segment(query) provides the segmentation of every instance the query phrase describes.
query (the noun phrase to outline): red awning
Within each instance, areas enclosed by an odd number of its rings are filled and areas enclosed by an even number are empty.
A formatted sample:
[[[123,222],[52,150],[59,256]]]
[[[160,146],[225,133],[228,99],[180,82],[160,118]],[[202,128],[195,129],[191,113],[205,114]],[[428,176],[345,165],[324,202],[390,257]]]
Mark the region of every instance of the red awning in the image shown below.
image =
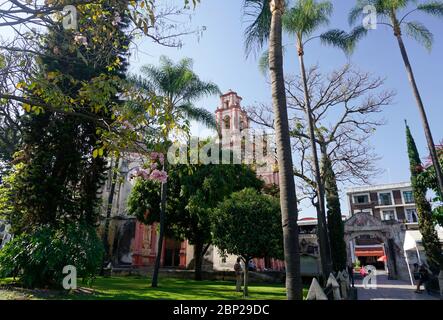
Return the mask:
[[[356,248],[355,253],[355,254],[357,257],[364,256],[372,256],[379,257],[384,256],[384,252],[383,249],[379,248]]]

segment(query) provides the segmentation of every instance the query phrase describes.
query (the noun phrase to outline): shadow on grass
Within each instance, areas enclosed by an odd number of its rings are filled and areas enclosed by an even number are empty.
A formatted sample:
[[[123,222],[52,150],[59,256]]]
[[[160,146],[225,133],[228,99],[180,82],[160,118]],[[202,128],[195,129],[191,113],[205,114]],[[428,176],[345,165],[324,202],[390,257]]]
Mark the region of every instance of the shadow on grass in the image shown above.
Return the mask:
[[[98,299],[127,300],[138,299],[149,300],[153,299],[174,300],[232,300],[243,299],[242,293],[235,292],[235,283],[226,281],[199,281],[169,278],[161,280],[157,289],[150,286],[150,278],[118,277],[114,278],[98,278],[92,287],[95,293],[91,295],[71,295],[67,299]],[[256,285],[252,284],[250,287],[250,299],[285,299],[285,290],[283,285]]]
[[[147,277],[133,276],[127,277],[109,277],[111,278],[98,277],[90,287],[85,286],[80,281],[78,284],[80,288],[72,292],[53,290],[36,289],[32,290],[20,288],[15,285],[10,281],[0,280],[0,298],[1,296],[1,291],[7,291],[10,295],[3,295],[8,299],[41,299],[74,300],[237,300],[244,299],[243,294],[235,291],[235,283],[228,281],[199,281],[183,279],[169,278],[160,279],[158,288],[151,288],[151,279]],[[249,295],[248,299],[256,300],[282,300],[286,299],[286,292],[283,284],[250,284],[249,289]]]

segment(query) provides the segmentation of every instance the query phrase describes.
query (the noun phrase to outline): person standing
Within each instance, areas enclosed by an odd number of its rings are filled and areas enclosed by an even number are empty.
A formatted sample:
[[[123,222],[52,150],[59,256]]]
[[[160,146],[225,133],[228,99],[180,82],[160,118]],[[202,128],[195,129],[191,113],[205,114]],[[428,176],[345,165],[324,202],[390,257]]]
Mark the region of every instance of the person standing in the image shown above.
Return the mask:
[[[349,264],[347,268],[347,273],[348,271],[349,278],[351,282],[351,286],[354,287],[355,287],[354,280],[354,268],[352,264]]]
[[[234,269],[236,277],[236,290],[237,292],[241,292],[242,278],[242,272],[243,270],[241,264],[241,259],[242,258],[238,257],[236,262],[234,266]]]
[[[256,267],[255,263],[253,259],[250,259],[248,265],[248,270],[254,272],[256,271]]]

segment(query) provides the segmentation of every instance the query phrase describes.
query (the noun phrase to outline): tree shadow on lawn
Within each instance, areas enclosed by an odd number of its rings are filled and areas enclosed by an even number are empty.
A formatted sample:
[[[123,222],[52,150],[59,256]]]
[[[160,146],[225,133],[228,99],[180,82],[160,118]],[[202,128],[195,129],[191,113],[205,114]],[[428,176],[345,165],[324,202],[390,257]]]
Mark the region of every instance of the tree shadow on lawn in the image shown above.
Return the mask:
[[[150,285],[150,278],[135,277],[117,277],[115,278],[98,278],[92,287],[94,292],[92,295],[69,295],[66,299],[131,300],[225,300],[234,300],[243,299],[243,294],[235,291],[235,283],[226,281],[200,281],[167,278],[161,280],[158,288],[152,288]],[[250,295],[249,299],[286,299],[285,291],[283,286],[261,285],[256,285],[252,284],[250,287]]]
[[[23,300],[39,299],[50,300],[239,300],[244,299],[242,292],[235,292],[235,282],[223,281],[199,281],[182,279],[168,278],[160,279],[159,288],[151,288],[151,278],[147,277],[110,277],[108,278],[100,277],[95,279],[91,287],[87,286],[79,280],[78,284],[79,288],[70,292],[62,290],[40,289],[26,289],[21,287],[15,282],[10,281],[4,282],[0,282],[0,299]],[[282,300],[286,298],[285,290],[283,285],[259,284],[251,284],[249,287],[249,295],[248,299],[265,300],[276,299]]]

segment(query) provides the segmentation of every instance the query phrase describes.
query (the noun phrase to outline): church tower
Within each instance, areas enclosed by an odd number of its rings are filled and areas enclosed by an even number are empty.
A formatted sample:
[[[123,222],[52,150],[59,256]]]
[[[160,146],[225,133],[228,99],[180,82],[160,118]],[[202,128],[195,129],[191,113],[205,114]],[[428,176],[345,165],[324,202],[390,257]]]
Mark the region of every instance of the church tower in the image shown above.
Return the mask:
[[[244,157],[244,149],[248,149],[245,144],[251,143],[253,148],[249,151],[255,153],[255,142],[257,137],[249,136],[250,125],[248,116],[245,110],[242,109],[241,104],[242,98],[235,92],[230,90],[225,94],[221,95],[220,99],[220,103],[215,112],[217,125],[222,138],[222,148],[235,150],[235,146],[239,146]],[[269,153],[269,160],[266,165],[258,166],[255,169],[259,177],[264,180],[266,184],[279,184],[279,180],[278,173],[275,169],[277,162]]]
[[[235,92],[229,89],[229,92],[225,94],[220,97],[220,106],[216,110],[216,121],[219,128],[222,136],[225,137],[229,136],[233,139],[241,139],[242,131],[249,128],[249,120],[246,112],[242,109],[241,104],[242,98]],[[223,147],[230,147],[234,141],[225,141]],[[231,145],[224,145],[228,143]]]

